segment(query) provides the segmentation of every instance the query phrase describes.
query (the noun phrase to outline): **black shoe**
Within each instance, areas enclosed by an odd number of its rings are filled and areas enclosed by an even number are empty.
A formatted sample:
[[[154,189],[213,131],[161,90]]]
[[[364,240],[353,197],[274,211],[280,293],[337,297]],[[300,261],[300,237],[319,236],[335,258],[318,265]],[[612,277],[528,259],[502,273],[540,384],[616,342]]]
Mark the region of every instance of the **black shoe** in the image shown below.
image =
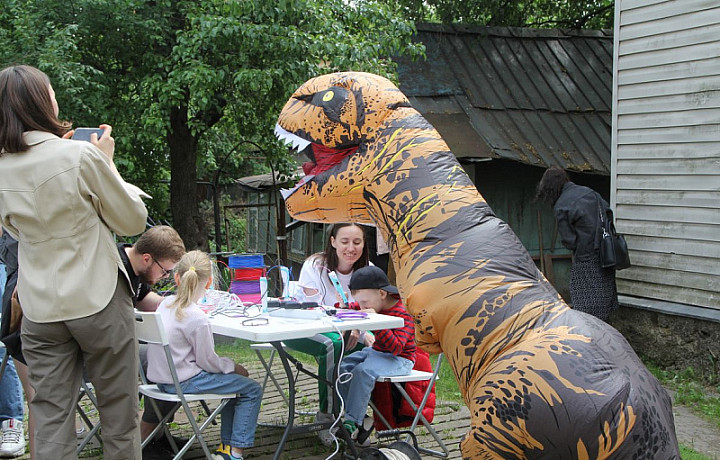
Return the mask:
[[[155,443],[168,449],[172,450],[170,443],[166,435],[161,435],[151,442],[151,444]],[[179,451],[187,442],[188,442],[189,438],[183,438],[172,435],[172,437]]]
[[[143,460],[153,460],[170,459],[174,457],[176,453],[165,435],[160,435],[155,439],[147,444],[143,451]],[[187,443],[189,439],[172,436],[178,450],[182,448]]]
[[[173,458],[175,454],[168,444],[166,447],[160,443],[154,441],[146,445],[142,452],[142,460],[168,460]]]
[[[371,417],[366,415],[364,419],[362,424],[358,426],[357,433],[355,440],[356,444],[362,447],[367,447],[371,444],[369,438],[374,428],[374,419]]]

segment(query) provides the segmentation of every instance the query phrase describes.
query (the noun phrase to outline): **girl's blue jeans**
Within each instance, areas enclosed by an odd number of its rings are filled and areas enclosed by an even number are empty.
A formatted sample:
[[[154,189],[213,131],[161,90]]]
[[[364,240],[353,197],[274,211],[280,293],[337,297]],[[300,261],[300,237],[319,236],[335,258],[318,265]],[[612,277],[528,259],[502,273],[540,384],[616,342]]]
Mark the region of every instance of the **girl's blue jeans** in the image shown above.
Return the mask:
[[[229,445],[236,448],[247,448],[253,446],[258,416],[262,399],[262,386],[250,378],[233,373],[228,374],[209,373],[201,370],[200,374],[180,383],[182,391],[187,394],[202,393],[236,394],[235,398],[227,403],[221,413],[221,440],[224,445]],[[175,388],[173,384],[158,384],[159,388],[165,392],[175,394]]]
[[[378,376],[398,376],[410,374],[414,365],[413,361],[396,356],[390,353],[378,351],[367,347],[343,358],[339,368],[340,380],[344,381],[347,377],[341,374],[349,373],[353,376],[349,382],[341,383],[338,388],[345,405],[345,414],[346,418],[358,424],[362,423],[367,410],[368,404]]]
[[[0,422],[11,418],[22,421],[24,412],[23,403],[23,393],[20,380],[16,372],[12,358],[9,358],[4,373],[0,382]],[[0,347],[0,363],[4,357],[6,352],[5,347]]]

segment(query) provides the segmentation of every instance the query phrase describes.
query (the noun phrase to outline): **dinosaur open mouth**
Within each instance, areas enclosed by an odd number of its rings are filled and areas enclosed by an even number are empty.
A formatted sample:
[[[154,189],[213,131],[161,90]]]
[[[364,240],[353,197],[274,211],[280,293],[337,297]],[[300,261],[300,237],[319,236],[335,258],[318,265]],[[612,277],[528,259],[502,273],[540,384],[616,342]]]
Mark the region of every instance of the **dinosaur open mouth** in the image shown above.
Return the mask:
[[[313,177],[330,169],[334,166],[340,163],[342,159],[355,152],[358,148],[356,145],[348,148],[332,148],[308,141],[284,129],[277,123],[274,132],[276,136],[291,148],[295,149],[299,153],[304,154],[309,160],[302,165],[305,176],[296,187],[298,187],[309,180]]]

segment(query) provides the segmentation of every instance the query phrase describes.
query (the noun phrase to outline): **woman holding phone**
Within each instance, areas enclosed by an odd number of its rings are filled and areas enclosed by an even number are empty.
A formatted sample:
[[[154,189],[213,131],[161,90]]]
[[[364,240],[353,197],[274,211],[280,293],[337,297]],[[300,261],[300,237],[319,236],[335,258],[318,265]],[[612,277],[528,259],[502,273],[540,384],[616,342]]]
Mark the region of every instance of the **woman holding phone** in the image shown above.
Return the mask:
[[[105,459],[141,459],[137,409],[138,405],[137,378],[138,361],[134,328],[135,324],[128,278],[116,247],[113,234],[134,235],[144,231],[147,214],[139,189],[124,182],[113,162],[114,142],[110,125],[101,125],[105,132],[100,139],[93,135],[90,142],[73,141],[69,123],[60,120],[55,93],[46,74],[33,66],[19,65],[0,70],[0,223],[17,241],[22,269],[19,273],[17,288],[24,315],[21,327],[23,353],[28,365],[30,381],[36,393],[30,405],[35,421],[35,456],[41,459],[76,459],[75,406],[84,367],[95,388],[98,398]]]

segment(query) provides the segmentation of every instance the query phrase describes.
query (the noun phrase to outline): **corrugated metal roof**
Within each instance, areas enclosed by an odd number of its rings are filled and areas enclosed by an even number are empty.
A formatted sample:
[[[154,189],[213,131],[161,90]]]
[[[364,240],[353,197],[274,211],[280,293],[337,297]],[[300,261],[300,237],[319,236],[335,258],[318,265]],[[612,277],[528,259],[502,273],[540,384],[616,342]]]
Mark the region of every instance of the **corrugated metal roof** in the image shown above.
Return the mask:
[[[235,180],[236,183],[246,190],[255,192],[273,188],[275,189],[285,187],[292,184],[301,178],[304,174],[300,168],[293,173],[289,175],[278,172],[274,172],[274,180],[272,173],[250,176],[246,176]]]
[[[426,24],[419,24],[416,40],[425,43],[427,59],[413,62],[406,58],[397,58],[400,87],[414,105],[440,132],[458,157],[489,157],[509,159],[541,167],[554,165],[573,170],[606,175],[610,174],[610,163],[613,39],[611,31],[537,29]]]

